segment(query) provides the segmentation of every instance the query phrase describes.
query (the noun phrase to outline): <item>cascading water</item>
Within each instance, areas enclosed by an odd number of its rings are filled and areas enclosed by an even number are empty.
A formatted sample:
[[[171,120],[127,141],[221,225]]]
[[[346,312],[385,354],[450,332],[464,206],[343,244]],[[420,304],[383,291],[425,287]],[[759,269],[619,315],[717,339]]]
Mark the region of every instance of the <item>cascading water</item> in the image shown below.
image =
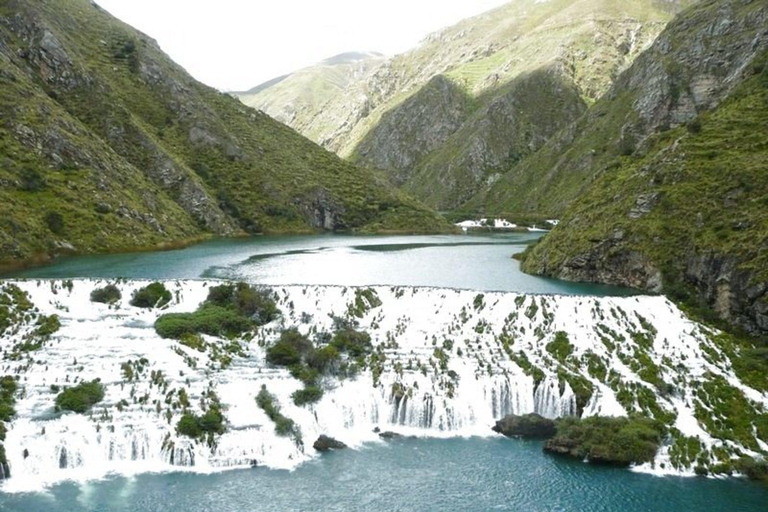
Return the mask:
[[[377,372],[370,368],[351,379],[326,378],[322,384],[326,394],[316,405],[295,406],[290,395],[304,386],[287,371],[265,363],[265,348],[288,326],[309,334],[333,330],[333,317],[346,314],[357,297],[355,288],[311,286],[274,287],[283,318],[260,330],[256,337],[245,344],[245,353],[223,369],[212,355],[157,336],[152,326],[162,313],[194,311],[207,295],[209,283],[201,281],[167,282],[175,298],[164,311],[134,309],[127,303],[133,291],[148,283],[120,282],[123,299],[114,306],[90,303],[89,293],[104,282],[77,279],[70,286],[60,282],[36,281],[17,282],[43,314],[59,314],[63,326],[44,346],[23,360],[2,362],[2,373],[20,376],[16,418],[9,425],[5,446],[12,476],[5,484],[6,489],[34,489],[60,480],[97,478],[106,474],[172,470],[206,471],[257,464],[289,469],[317,455],[311,444],[320,434],[330,435],[353,447],[380,440],[374,429],[422,436],[493,435],[489,428],[503,415],[537,413],[549,419],[577,414],[576,393],[562,375],[567,374],[589,381],[594,391],[582,414],[624,415],[613,389],[576,364],[583,355],[604,358],[623,380],[645,385],[607,346],[600,333],[611,331],[631,342],[631,331],[641,328],[637,313],[658,332],[652,355],[660,365],[664,357],[693,375],[724,370],[713,366],[700,350],[705,336],[670,303],[661,297],[623,298],[544,297],[437,289],[373,287],[381,304],[367,308],[358,319],[359,329],[368,332],[383,361]],[[208,389],[216,392],[225,415],[227,431],[211,440],[195,441],[178,434],[175,428],[182,412],[169,404],[182,388],[196,411]],[[55,389],[97,378],[106,386],[106,397],[87,414],[53,413]],[[284,415],[294,421],[302,438],[276,435],[274,424],[254,400],[263,384],[276,399]],[[574,351],[564,365],[547,348],[556,332],[566,332]],[[692,401],[665,402],[660,402],[683,417],[692,417]],[[25,335],[25,328],[0,339],[5,354]],[[124,374],[124,362],[146,360],[130,381]],[[700,427],[681,423],[678,427],[690,432]],[[7,475],[9,468],[0,466],[0,475]],[[217,339],[204,337],[212,345]]]

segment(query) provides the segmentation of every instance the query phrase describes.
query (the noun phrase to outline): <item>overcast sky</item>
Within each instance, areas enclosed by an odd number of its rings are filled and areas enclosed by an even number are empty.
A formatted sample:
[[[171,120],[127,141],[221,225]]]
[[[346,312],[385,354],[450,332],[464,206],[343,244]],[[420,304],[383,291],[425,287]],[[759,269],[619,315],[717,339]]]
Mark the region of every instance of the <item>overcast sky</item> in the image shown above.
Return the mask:
[[[385,1],[353,0],[96,0],[99,4],[114,15],[156,39],[165,51],[200,81],[223,90],[246,90],[265,81],[347,51],[376,51],[389,55],[403,52],[416,44],[429,33],[507,2],[509,0],[389,0]]]

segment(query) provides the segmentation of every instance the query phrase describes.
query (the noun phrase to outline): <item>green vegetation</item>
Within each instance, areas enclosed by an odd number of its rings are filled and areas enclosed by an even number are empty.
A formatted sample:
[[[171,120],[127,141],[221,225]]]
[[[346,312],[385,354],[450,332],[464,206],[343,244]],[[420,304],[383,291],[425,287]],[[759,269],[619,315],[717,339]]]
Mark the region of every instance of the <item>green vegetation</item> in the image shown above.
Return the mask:
[[[56,410],[61,411],[70,411],[82,414],[88,411],[94,405],[104,399],[105,393],[104,387],[98,379],[88,382],[83,382],[76,386],[67,388],[60,392],[55,401]]]
[[[90,295],[90,300],[93,302],[108,304],[113,304],[119,301],[123,297],[118,287],[113,284],[109,284],[101,288],[94,289]]]
[[[573,353],[574,349],[573,345],[569,341],[567,333],[559,331],[555,333],[554,340],[547,344],[545,348],[550,354],[554,356],[556,360],[562,364],[564,364],[570,355]]]
[[[155,330],[162,337],[182,340],[185,344],[199,351],[201,341],[195,334],[207,334],[212,336],[233,338],[275,319],[280,314],[274,299],[268,291],[259,290],[243,282],[232,284],[225,284],[211,288],[206,300],[194,313],[175,313],[162,315],[155,321]]]
[[[254,323],[247,318],[240,315],[235,311],[217,306],[205,305],[193,313],[176,313],[163,315],[156,320],[155,327],[156,331],[162,338],[182,339],[192,334],[201,333],[216,336],[234,337],[254,328]]]
[[[348,314],[354,317],[361,318],[370,310],[380,307],[382,303],[375,290],[368,288],[363,289],[357,289],[355,292],[355,297],[354,302],[348,305]]]
[[[18,389],[18,385],[16,380],[13,376],[7,375],[0,378],[0,465],[6,466],[7,462],[4,444],[6,433],[6,429],[5,422],[11,421],[15,414],[14,403],[15,405],[15,394]],[[9,468],[5,467],[6,471]]]
[[[281,414],[280,407],[275,398],[267,389],[265,385],[263,385],[256,398],[256,402],[259,408],[263,410],[271,421],[275,424],[275,431],[277,435],[285,437],[293,437],[296,442],[301,442],[301,435],[300,431],[293,421]]]
[[[292,395],[292,399],[297,406],[301,406],[318,402],[323,397],[323,390],[316,386],[307,386],[306,388],[295,391]]]
[[[215,435],[220,435],[225,432],[224,417],[219,407],[213,406],[202,415],[197,415],[190,412],[183,414],[177,424],[176,429],[179,434],[198,440],[202,440],[207,437]]]
[[[306,336],[293,327],[282,331],[278,340],[267,349],[266,360],[271,364],[288,368],[292,376],[305,384],[305,388],[294,393],[292,398],[295,404],[300,406],[319,401],[322,397],[323,391],[319,385],[319,379],[327,374],[342,378],[355,373],[353,368],[365,366],[367,357],[373,350],[369,334],[358,331],[349,326],[343,326],[332,336],[326,345],[318,347]],[[342,361],[342,353],[355,362]],[[372,356],[371,366],[376,362]]]
[[[163,283],[158,282],[154,282],[146,286],[135,291],[132,296],[130,303],[132,306],[142,308],[161,308],[171,302],[172,296]]]
[[[558,420],[556,435],[545,444],[545,452],[566,455],[591,462],[625,466],[632,464],[640,464],[652,461],[663,439],[665,428],[661,423],[651,419],[639,417],[622,418],[600,417],[590,417],[585,419],[569,418]]]
[[[0,27],[2,47],[17,49],[0,56],[0,114],[9,121],[0,130],[0,179],[5,185],[0,192],[0,215],[12,223],[13,229],[0,230],[0,244],[5,248],[0,265],[36,260],[60,252],[101,252],[172,246],[214,235],[226,236],[253,233],[304,232],[326,229],[424,232],[449,229],[434,212],[393,188],[372,171],[345,162],[262,113],[246,107],[230,96],[198,83],[160,51],[154,42],[87,0],[36,1],[21,0],[4,7],[4,16],[17,22]],[[55,54],[47,64],[38,56]]]

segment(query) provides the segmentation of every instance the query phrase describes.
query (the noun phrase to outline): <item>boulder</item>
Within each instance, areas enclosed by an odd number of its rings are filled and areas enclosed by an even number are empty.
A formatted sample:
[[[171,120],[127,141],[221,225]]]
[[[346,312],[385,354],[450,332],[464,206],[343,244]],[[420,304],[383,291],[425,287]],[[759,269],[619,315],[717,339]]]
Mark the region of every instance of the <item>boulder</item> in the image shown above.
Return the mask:
[[[498,421],[492,430],[508,437],[538,438],[543,439],[549,438],[555,435],[556,431],[556,425],[554,421],[543,417],[535,413],[521,416],[509,415]]]
[[[324,435],[320,435],[317,440],[313,444],[313,448],[318,451],[322,452],[326,452],[331,450],[335,450],[347,448],[346,444],[331,437]]]
[[[380,438],[389,440],[399,438],[403,437],[402,436],[402,435],[392,431],[384,431],[386,432],[381,432],[378,434]]]

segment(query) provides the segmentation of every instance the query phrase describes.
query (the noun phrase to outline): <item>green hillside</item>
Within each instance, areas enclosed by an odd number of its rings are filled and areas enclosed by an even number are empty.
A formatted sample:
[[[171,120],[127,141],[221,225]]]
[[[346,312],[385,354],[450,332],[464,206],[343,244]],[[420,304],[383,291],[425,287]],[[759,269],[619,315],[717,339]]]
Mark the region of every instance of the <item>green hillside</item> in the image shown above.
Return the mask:
[[[558,171],[540,179],[540,197],[552,204],[555,199],[541,190],[566,191],[572,182],[587,177],[576,164],[593,159],[592,184],[573,202],[557,228],[524,256],[524,270],[572,280],[612,283],[663,292],[714,312],[718,317],[753,334],[768,334],[768,95],[768,39],[757,37],[768,23],[768,7],[765,2],[731,2],[704,1],[676,20],[648,53],[622,78],[607,99],[599,103],[575,130],[582,132],[558,161],[567,180],[557,181]],[[650,111],[661,123],[649,137],[635,136],[632,146],[616,135],[629,133],[621,124],[635,118],[641,120]],[[655,108],[639,94],[639,77],[670,92]],[[686,110],[687,122],[673,128],[664,120],[682,119],[681,106],[689,105],[685,95],[698,96],[700,114]],[[596,148],[597,154],[584,159],[585,148]],[[704,77],[710,97],[702,95]],[[638,112],[639,104],[650,109]]]
[[[200,84],[167,57],[151,39],[119,21],[88,0],[9,0],[0,5],[0,245],[0,262],[6,264],[47,257],[53,253],[109,251],[177,243],[200,236],[333,229],[424,231],[444,227],[432,212],[391,187],[373,172],[348,164],[283,125],[226,95]]]

